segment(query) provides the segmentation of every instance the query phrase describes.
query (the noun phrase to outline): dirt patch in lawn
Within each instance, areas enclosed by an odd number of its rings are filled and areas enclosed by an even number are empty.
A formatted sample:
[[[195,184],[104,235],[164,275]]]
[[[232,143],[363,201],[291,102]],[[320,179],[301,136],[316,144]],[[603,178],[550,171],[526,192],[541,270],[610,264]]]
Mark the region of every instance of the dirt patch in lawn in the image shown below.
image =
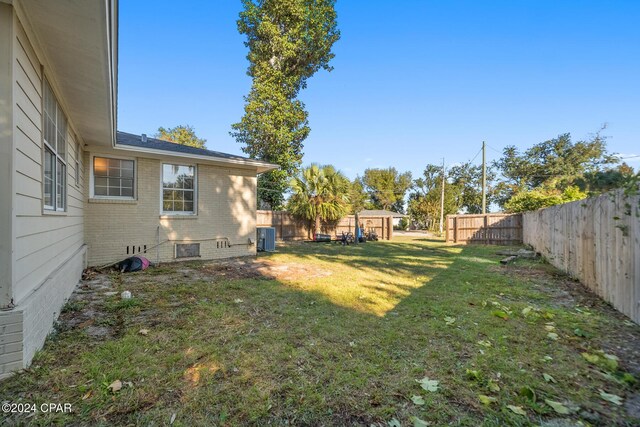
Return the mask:
[[[295,282],[330,276],[332,272],[312,265],[276,262],[267,259],[245,258],[235,258],[216,261],[163,264],[141,273],[120,273],[115,270],[102,271],[86,270],[83,279],[63,309],[57,325],[59,331],[78,329],[98,340],[117,336],[123,325],[120,314],[124,310],[134,307],[146,296],[144,287],[151,283],[162,286],[171,286],[176,283],[189,283],[204,282],[213,285],[222,281],[245,279],[259,279]],[[162,317],[159,309],[141,310],[134,319],[152,325],[158,323],[157,317]],[[176,308],[194,301],[190,297],[168,301],[167,305]],[[124,289],[133,292],[133,300],[123,300],[120,294]]]
[[[593,312],[604,312],[608,320],[616,324],[614,328],[608,328],[605,338],[599,343],[604,351],[616,355],[625,361],[624,369],[638,377],[640,372],[640,335],[632,322],[624,315],[615,309],[580,282],[559,271],[542,261],[521,261],[512,265],[492,267],[492,270],[500,274],[515,278],[519,280],[526,279],[535,288],[553,297],[549,300],[558,307],[573,310],[589,315]],[[588,352],[588,347],[581,349]],[[638,401],[640,405],[640,397]],[[636,410],[640,411],[640,407]]]
[[[330,276],[332,272],[312,265],[304,264],[275,262],[268,259],[239,258],[230,260],[220,261],[203,264],[199,271],[204,274],[210,276],[210,279],[218,279],[222,278],[229,279],[254,278],[261,278],[273,279],[283,281],[297,281]]]

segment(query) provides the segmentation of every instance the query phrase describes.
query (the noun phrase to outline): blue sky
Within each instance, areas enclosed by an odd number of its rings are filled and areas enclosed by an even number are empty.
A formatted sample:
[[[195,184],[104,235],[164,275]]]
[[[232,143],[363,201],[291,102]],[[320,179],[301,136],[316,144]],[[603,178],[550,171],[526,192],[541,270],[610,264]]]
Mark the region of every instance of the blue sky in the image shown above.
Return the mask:
[[[474,158],[484,139],[489,146],[488,159],[494,159],[506,144],[524,148],[569,131],[576,140],[586,138],[606,122],[609,150],[629,156],[640,152],[640,1],[437,1],[415,0],[408,1],[338,0],[337,7],[341,39],[334,48],[333,72],[317,72],[301,96],[307,107],[312,131],[305,143],[304,163],[332,163],[352,178],[368,167],[395,167],[419,176],[427,163],[458,163]],[[237,33],[236,20],[242,4],[237,0],[175,2],[171,1],[120,1],[118,129],[129,132],[153,134],[159,128],[191,123],[210,149],[239,154],[241,146],[227,133],[243,114],[243,97],[250,88],[243,37]],[[627,161],[638,169],[640,156]]]

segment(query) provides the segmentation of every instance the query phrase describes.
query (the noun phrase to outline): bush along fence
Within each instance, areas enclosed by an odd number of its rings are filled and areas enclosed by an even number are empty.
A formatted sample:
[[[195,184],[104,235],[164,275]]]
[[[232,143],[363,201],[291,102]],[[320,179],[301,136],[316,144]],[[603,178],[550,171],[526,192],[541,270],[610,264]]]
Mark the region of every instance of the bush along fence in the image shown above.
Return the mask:
[[[523,231],[524,243],[531,245],[536,251],[541,253],[551,264],[578,280],[594,292],[637,323],[640,323],[640,198],[638,194],[628,195],[621,189],[597,197],[564,204],[523,214]]]
[[[276,231],[276,240],[305,240],[311,238],[312,228],[308,222],[294,218],[289,212],[283,211],[278,211],[258,210],[257,213],[256,223],[257,227],[274,227]],[[365,232],[373,232],[378,235],[378,239],[391,240],[393,236],[393,221],[392,217],[382,216],[360,216],[359,220]],[[338,236],[343,232],[355,233],[355,218],[352,214],[340,220],[334,222],[322,223],[321,232],[334,236]]]

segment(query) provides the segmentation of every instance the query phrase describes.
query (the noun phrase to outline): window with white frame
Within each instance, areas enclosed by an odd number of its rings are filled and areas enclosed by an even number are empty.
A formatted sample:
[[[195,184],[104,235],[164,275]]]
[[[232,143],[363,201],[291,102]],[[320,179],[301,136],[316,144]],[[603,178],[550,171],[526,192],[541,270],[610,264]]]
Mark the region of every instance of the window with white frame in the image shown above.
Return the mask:
[[[67,121],[57,101],[49,84],[45,78],[44,83],[44,143],[44,206],[46,210],[64,211],[66,206],[66,147]]]
[[[162,169],[162,209],[164,213],[195,213],[195,202],[196,170],[194,166],[190,166],[170,164],[163,164]]]
[[[93,160],[93,195],[97,197],[122,198],[134,198],[134,160],[102,157],[95,156]]]

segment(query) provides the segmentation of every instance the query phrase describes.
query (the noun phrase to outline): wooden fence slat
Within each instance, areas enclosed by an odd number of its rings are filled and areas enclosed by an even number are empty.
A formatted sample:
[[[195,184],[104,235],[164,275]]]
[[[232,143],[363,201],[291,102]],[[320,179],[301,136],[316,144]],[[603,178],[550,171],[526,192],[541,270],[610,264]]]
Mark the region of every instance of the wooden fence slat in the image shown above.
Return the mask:
[[[310,238],[308,226],[305,222],[296,219],[286,211],[278,211],[256,210],[256,223],[257,227],[274,227],[276,230],[276,240],[304,240]],[[391,240],[393,236],[392,231],[393,226],[391,217],[375,217],[359,216],[360,221],[364,227],[364,232],[374,232],[378,235],[379,239]],[[343,232],[355,233],[355,219],[352,214],[332,224],[323,224],[322,232],[333,236],[339,235]]]
[[[449,243],[473,243],[503,245],[522,244],[522,214],[465,214],[463,215],[448,215],[446,221],[446,241]]]
[[[531,245],[546,258],[551,264],[577,279],[587,287],[637,323],[640,323],[640,195],[626,196],[621,189],[597,197],[555,206],[549,208],[523,214],[523,242]]]

